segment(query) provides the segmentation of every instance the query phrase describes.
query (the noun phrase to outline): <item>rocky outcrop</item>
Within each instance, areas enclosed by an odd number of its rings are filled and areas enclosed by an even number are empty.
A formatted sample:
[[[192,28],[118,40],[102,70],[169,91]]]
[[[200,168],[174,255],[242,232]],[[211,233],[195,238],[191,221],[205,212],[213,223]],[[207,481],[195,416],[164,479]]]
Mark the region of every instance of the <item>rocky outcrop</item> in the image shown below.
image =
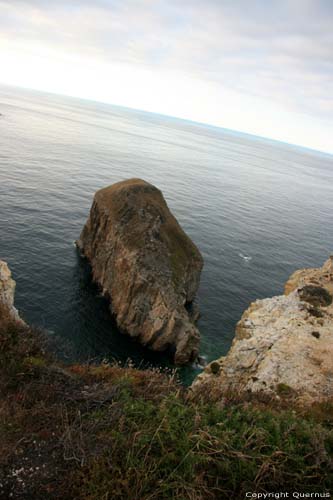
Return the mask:
[[[169,210],[161,192],[154,186],[140,179],[130,179],[100,190],[95,195],[89,218],[82,232],[77,244],[82,253],[91,263],[93,278],[101,287],[105,296],[110,299],[111,309],[121,330],[140,341],[144,345],[156,351],[170,350],[174,352],[174,359],[177,364],[184,364],[194,359],[198,355],[199,341],[199,333],[189,315],[187,307],[194,299],[199,283],[203,260],[199,251],[182,229]]]
[[[17,322],[24,324],[23,320],[20,318],[17,310],[14,306],[14,300],[16,283],[12,278],[10,270],[6,262],[0,260],[0,326],[3,326],[12,321]]]
[[[212,399],[219,399],[231,391],[266,392],[276,394],[283,392],[289,392],[303,401],[313,401],[333,397],[333,307],[332,303],[333,281],[332,256],[320,269],[304,269],[293,274],[286,284],[285,290],[287,294],[253,302],[245,312],[237,325],[235,338],[228,354],[209,364],[193,383],[192,388],[194,393],[209,393]]]
[[[313,286],[318,286],[326,288],[331,295],[333,295],[333,256],[330,256],[328,260],[324,264],[321,268],[309,268],[298,270],[292,274],[286,282],[284,291],[286,295],[287,295],[296,289],[302,287],[306,285]]]

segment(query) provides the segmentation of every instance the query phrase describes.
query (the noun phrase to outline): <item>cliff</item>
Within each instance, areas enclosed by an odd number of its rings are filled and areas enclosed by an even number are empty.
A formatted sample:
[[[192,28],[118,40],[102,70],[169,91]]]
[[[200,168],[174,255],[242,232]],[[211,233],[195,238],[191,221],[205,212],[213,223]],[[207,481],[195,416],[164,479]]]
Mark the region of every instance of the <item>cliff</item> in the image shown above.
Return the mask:
[[[159,370],[144,370],[107,364],[63,366],[46,353],[43,334],[18,322],[0,323],[0,499],[64,500],[137,499],[157,500],[178,499],[244,500],[249,491],[267,492],[271,491],[296,492],[304,497],[314,491],[328,497],[333,485],[332,445],[333,441],[333,406],[331,402],[313,404],[310,408],[290,407],[291,399],[269,400],[258,397],[240,399],[237,394],[220,404],[210,401],[206,404],[188,397],[188,391],[180,386],[174,375],[164,374]],[[13,286],[7,267],[0,276],[0,285],[7,302],[12,306]]]
[[[182,229],[170,211],[161,192],[154,186],[140,179],[130,179],[100,190],[95,195],[88,220],[77,243],[82,253],[91,263],[93,278],[101,287],[105,296],[110,299],[112,312],[120,329],[146,346],[157,351],[171,350],[174,354],[174,359],[177,364],[183,364],[194,359],[198,353],[200,336],[190,317],[186,307],[194,299],[199,283],[203,260],[199,251]]]
[[[295,272],[286,283],[284,295],[253,302],[242,316],[236,327],[235,338],[227,355],[209,364],[193,383],[192,388],[194,394],[206,393],[216,400],[231,392],[265,393],[278,395],[282,392],[289,392],[304,402],[325,399],[333,396],[333,311],[332,301],[333,279],[332,256],[320,269],[305,269]]]
[[[16,283],[12,278],[11,272],[6,262],[0,260],[0,326],[4,326],[6,324],[10,322],[18,322],[24,324],[23,320],[20,318],[17,310],[14,306],[14,300]]]

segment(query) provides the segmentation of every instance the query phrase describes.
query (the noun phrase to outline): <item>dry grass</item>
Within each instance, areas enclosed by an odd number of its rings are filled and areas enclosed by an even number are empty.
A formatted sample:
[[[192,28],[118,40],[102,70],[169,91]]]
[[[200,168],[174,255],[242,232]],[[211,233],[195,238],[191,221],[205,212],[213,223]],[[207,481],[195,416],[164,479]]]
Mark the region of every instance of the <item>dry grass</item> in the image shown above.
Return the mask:
[[[157,371],[139,371],[130,366],[123,368],[117,365],[82,366],[76,365],[66,369],[53,362],[44,352],[41,335],[33,331],[12,326],[0,329],[0,499],[62,499],[93,500],[122,499],[137,500],[184,499],[194,500],[243,498],[245,491],[295,490],[308,492],[329,490],[333,485],[332,455],[333,451],[332,402],[305,409],[296,407],[290,411],[291,400],[282,398],[278,401],[263,397],[259,399],[234,393],[226,396],[219,404],[189,399],[187,391],[179,385],[174,373],[166,375]]]

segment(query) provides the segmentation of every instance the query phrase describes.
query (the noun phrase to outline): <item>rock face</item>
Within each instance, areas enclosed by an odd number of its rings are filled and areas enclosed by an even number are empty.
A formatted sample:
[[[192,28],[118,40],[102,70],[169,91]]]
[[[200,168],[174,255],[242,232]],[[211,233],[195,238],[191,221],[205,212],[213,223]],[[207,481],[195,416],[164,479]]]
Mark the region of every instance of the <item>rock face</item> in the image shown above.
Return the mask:
[[[290,391],[304,401],[322,400],[333,396],[333,307],[332,303],[333,281],[333,261],[332,256],[320,269],[304,269],[293,274],[288,281],[285,288],[287,294],[253,302],[243,315],[236,328],[236,335],[228,355],[213,362],[197,377],[192,386],[194,393],[209,392],[213,399],[219,399],[229,391],[245,391],[256,392],[260,391],[278,394],[282,391]]]
[[[321,268],[302,269],[295,272],[291,275],[286,283],[284,292],[287,295],[297,288],[303,287],[304,285],[319,286],[326,288],[331,295],[333,294],[333,256],[330,256],[328,260],[324,264]]]
[[[11,272],[6,262],[0,260],[0,326],[4,325],[11,321],[23,323],[23,320],[19,316],[18,312],[14,306],[14,299],[16,283],[11,276]]]
[[[105,296],[110,299],[111,309],[115,316],[119,327],[122,331],[137,339],[144,345],[156,351],[170,350],[174,352],[174,358],[177,365],[186,363],[197,357],[199,345],[199,332],[193,323],[185,306],[193,301],[198,288],[203,261],[200,252],[185,233],[169,210],[161,192],[154,186],[140,179],[130,179],[100,190],[95,195],[89,218],[82,232],[77,244],[82,253],[90,262],[94,279],[101,287]]]

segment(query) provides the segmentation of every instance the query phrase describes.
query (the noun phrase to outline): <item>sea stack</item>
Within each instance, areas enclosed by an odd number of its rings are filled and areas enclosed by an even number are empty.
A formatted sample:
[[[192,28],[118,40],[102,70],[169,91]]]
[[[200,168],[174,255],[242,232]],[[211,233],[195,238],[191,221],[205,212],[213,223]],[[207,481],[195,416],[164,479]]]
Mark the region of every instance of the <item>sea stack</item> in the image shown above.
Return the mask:
[[[81,252],[91,263],[93,280],[100,285],[104,295],[110,300],[111,310],[121,331],[136,339],[144,345],[156,351],[172,351],[176,364],[185,364],[195,359],[198,355],[200,335],[189,314],[187,306],[194,300],[198,288],[203,262],[200,252],[171,213],[160,190],[142,179],[129,179],[99,190],[95,195],[89,216],[77,244]]]
[[[285,295],[254,301],[243,314],[236,327],[235,339],[227,355],[209,364],[193,383],[192,388],[194,395],[203,394],[213,400],[223,399],[226,394],[248,392],[256,393],[261,392],[279,396],[280,393],[291,393],[303,403],[317,401],[322,401],[333,397],[333,306],[332,302],[333,286],[333,257],[330,257],[321,268],[298,270],[290,277],[285,286]]]

